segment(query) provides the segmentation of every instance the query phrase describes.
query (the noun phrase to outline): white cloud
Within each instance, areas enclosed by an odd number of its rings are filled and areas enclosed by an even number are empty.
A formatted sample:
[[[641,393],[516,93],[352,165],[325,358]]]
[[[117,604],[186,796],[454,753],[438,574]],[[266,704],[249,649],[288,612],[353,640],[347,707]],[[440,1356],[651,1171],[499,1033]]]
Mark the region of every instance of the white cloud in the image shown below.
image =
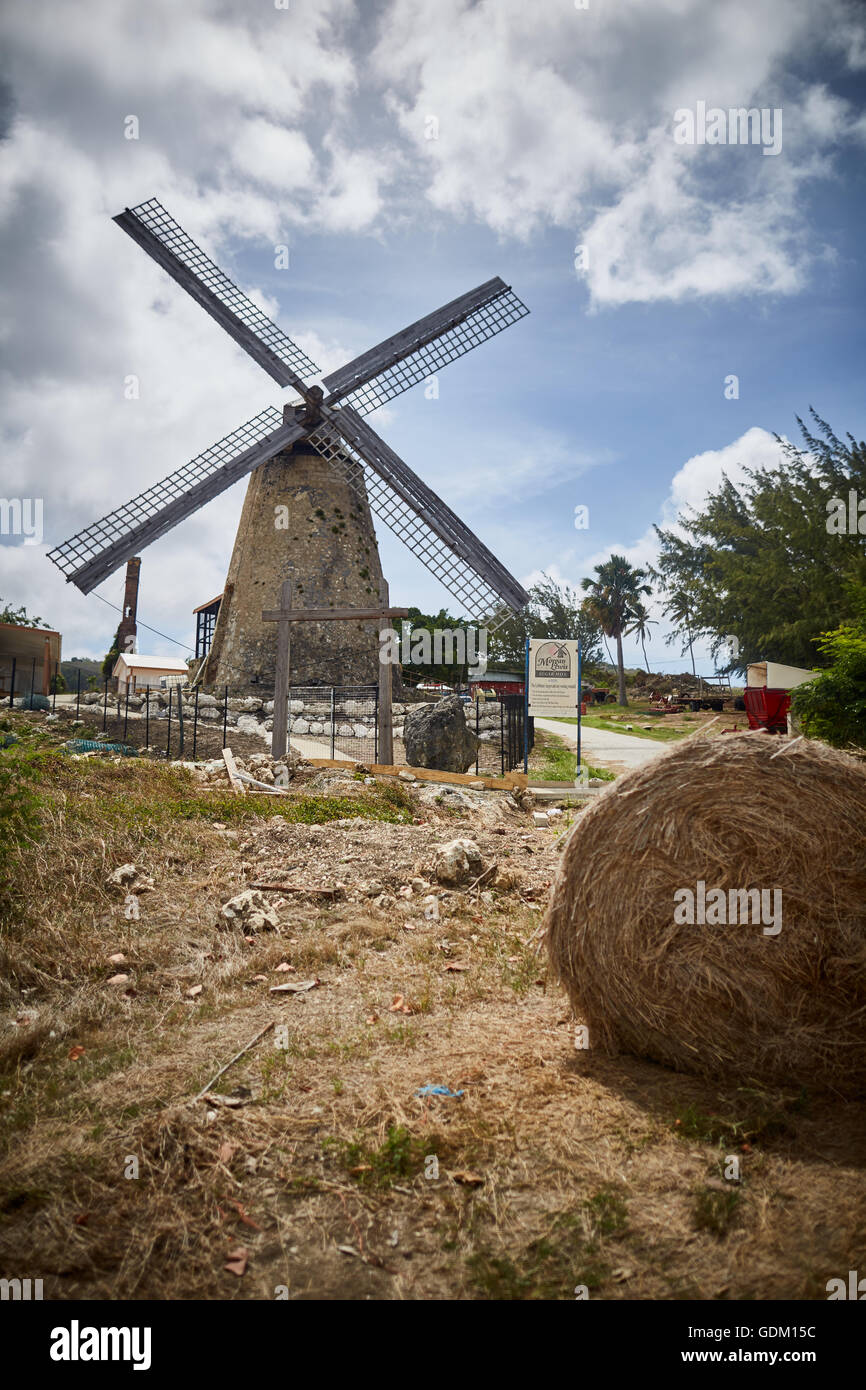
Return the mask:
[[[857,17],[844,0],[815,7],[810,0],[735,0],[709,8],[703,0],[630,0],[580,11],[567,4],[528,7],[520,0],[394,0],[374,58],[413,158],[417,183],[437,211],[482,220],[502,235],[525,238],[547,226],[567,228],[590,252],[586,280],[593,306],[750,293],[794,293],[804,284],[809,257],[824,251],[807,245],[802,224],[802,185],[809,178],[832,176],[831,155],[843,140],[862,137],[850,103],[792,77],[803,50],[820,46],[837,20],[847,26],[849,63],[857,63]],[[784,107],[783,155],[764,159],[756,148],[680,147],[673,142],[673,112],[702,99],[712,106]],[[438,121],[438,139],[428,139],[430,115]]]

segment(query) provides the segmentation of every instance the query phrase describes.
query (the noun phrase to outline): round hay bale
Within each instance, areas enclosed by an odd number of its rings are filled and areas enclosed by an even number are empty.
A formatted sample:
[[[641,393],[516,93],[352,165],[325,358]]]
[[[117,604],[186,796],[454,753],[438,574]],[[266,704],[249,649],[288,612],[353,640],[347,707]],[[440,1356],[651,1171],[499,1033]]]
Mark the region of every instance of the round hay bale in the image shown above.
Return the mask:
[[[567,990],[577,1016],[588,1025],[590,1047],[609,1053],[623,1051],[708,1077],[789,1084],[853,1094],[866,1090],[866,766],[822,744],[755,733],[709,739],[697,735],[618,781],[581,815],[565,848],[548,909],[546,943],[553,969]],[[755,897],[744,900],[740,890],[765,890],[757,922]],[[781,908],[778,931],[773,916]]]

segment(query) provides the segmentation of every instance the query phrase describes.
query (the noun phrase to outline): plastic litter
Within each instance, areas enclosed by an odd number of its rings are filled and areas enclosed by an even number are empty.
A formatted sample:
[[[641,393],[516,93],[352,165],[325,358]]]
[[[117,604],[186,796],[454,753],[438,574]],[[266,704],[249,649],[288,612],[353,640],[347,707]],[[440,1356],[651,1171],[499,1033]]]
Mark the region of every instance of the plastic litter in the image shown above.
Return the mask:
[[[442,1085],[435,1085],[428,1083],[414,1093],[420,1097],[434,1095],[450,1098],[462,1098],[464,1094],[463,1090],[457,1091],[452,1091],[449,1087]]]

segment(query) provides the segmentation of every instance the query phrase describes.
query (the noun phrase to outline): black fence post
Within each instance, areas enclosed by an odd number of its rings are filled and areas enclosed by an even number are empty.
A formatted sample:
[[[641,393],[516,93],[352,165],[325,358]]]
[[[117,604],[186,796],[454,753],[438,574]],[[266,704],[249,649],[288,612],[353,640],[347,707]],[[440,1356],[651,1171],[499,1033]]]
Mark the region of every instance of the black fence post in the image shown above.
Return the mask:
[[[145,718],[146,722],[145,743],[145,747],[149,747],[149,686],[147,686],[145,690]]]
[[[31,711],[34,707],[33,702],[35,690],[35,674],[36,658],[34,657],[32,662],[31,681],[29,704]]]
[[[76,702],[76,719],[78,719],[80,715],[81,682],[81,678],[82,672],[79,666],[78,673],[77,691]]]
[[[332,685],[330,696],[330,760],[334,762],[335,752],[335,735],[336,729],[335,720],[336,716],[335,709],[335,689]]]
[[[125,708],[124,717],[123,741],[125,741],[127,737],[129,706],[129,682],[127,679],[126,688]]]
[[[181,685],[176,686],[177,693],[178,713],[179,745],[179,756],[183,758],[185,740],[184,735],[184,726],[183,707]]]
[[[223,731],[223,748],[227,747],[227,726],[228,704],[228,685],[225,686],[224,708]]]
[[[500,748],[501,776],[505,776],[505,744],[504,740],[505,736],[504,719],[504,698],[501,693],[499,698],[500,712]]]
[[[479,712],[480,702],[477,698],[475,701],[475,723],[476,749],[475,772],[477,777],[479,771],[480,748],[479,735]]]
[[[195,692],[193,734],[193,746],[192,757],[194,763],[196,761],[197,739],[197,730],[199,707],[199,688],[197,687]]]
[[[11,709],[14,705],[14,696],[17,660],[14,656],[12,662],[11,682],[9,702]]]
[[[103,731],[106,731],[107,717],[108,684],[108,680],[106,679],[104,689],[103,726],[102,727]]]
[[[55,661],[55,667],[52,696],[52,713],[56,708],[56,703],[59,669],[59,663]]]
[[[166,758],[167,762],[170,758],[171,725],[172,707],[172,689],[170,685],[168,688],[168,722],[167,735]]]

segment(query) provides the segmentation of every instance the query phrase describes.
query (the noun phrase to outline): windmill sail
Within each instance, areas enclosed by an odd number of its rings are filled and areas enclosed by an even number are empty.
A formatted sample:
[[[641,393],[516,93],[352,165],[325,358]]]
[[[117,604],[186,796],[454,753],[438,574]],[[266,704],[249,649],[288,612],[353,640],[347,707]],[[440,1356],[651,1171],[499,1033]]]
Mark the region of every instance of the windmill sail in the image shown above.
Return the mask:
[[[500,277],[496,277],[419,320],[323,379],[323,384],[329,393],[328,404],[341,402],[352,406],[362,414],[367,414],[497,334],[530,312]]]
[[[390,528],[458,601],[470,617],[480,622],[505,604],[512,610],[520,610],[528,601],[528,595],[516,579],[465,524],[364,421],[350,406],[326,411],[323,423],[310,437],[310,442],[348,477],[359,496],[364,489],[372,511]]]
[[[125,231],[216,320],[243,349],[281,386],[293,386],[302,393],[306,389],[301,374],[316,376],[319,369],[288,336],[248,299],[170,216],[157,200],[151,199],[116,216],[113,220]]]
[[[84,593],[88,593],[132,555],[155,540],[263,462],[282,451],[305,433],[303,425],[283,423],[283,414],[271,406],[151,488],[49,552],[48,558]]]

